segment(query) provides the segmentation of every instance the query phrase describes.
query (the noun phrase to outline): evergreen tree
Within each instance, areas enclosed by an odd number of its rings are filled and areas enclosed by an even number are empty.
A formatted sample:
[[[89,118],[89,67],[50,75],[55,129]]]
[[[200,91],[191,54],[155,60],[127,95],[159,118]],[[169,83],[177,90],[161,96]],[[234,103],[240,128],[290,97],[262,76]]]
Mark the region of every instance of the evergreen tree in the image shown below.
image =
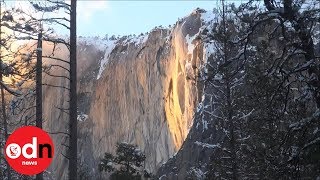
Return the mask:
[[[205,99],[210,99],[214,105],[203,108],[204,119],[212,123],[211,127],[219,129],[226,135],[216,147],[215,151],[212,155],[207,174],[207,179],[225,178],[230,179],[292,179],[307,178],[314,179],[318,177],[320,168],[319,159],[319,111],[317,103],[318,99],[318,65],[319,57],[316,53],[319,33],[319,22],[316,22],[316,17],[320,11],[311,1],[283,1],[276,3],[272,1],[265,1],[265,5],[269,7],[267,12],[256,7],[254,3],[244,4],[233,11],[225,11],[226,16],[221,16],[221,20],[217,22],[215,28],[205,36],[218,46],[212,55],[210,63],[207,69],[206,88],[212,88],[211,92],[206,90]],[[228,72],[235,72],[235,64],[241,65],[240,71],[233,73],[235,78],[228,78]],[[227,86],[235,80],[237,86]],[[232,58],[237,61],[224,61]],[[226,19],[229,15],[233,18]],[[233,23],[224,24],[229,21]]]
[[[145,178],[150,177],[150,174],[146,171],[142,171],[141,169],[146,158],[144,154],[135,146],[131,144],[123,143],[118,143],[117,145],[116,156],[113,156],[113,155],[109,153],[105,153],[104,157],[101,161],[99,165],[99,170],[102,171],[111,172],[110,180],[139,180],[142,178],[142,174]]]
[[[69,75],[70,76],[66,77],[69,81],[69,88],[61,87],[69,90],[69,97],[70,97],[68,110],[69,116],[69,129],[68,127],[69,143],[67,153],[67,157],[69,161],[68,173],[69,179],[73,179],[73,177],[77,177],[77,169],[78,161],[77,163],[78,148],[77,141],[78,137],[77,130],[77,84],[77,78],[76,74],[77,70],[77,41],[76,20],[77,0],[71,0],[70,5],[63,1],[53,1],[47,0],[47,4],[42,4],[36,1],[31,3],[36,10],[42,12],[52,12],[57,10],[62,9],[66,10],[70,16],[70,18],[53,18],[40,19],[44,22],[54,23],[58,24],[70,30],[70,39],[69,44],[63,40],[59,39],[45,39],[50,42],[61,43],[67,46],[70,52],[70,60],[68,61],[57,58],[53,56],[46,58],[49,58],[63,62],[69,65],[69,69],[61,66],[58,66],[68,71]],[[58,86],[51,85],[50,86],[56,87]],[[64,77],[62,76],[55,76],[58,77]]]

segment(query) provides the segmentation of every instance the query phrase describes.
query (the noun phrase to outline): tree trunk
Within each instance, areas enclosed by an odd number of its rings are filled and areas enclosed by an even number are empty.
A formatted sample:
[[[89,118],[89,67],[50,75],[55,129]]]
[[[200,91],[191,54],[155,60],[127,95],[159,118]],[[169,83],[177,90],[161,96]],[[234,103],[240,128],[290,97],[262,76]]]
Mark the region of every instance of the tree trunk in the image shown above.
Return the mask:
[[[36,126],[40,128],[42,128],[42,90],[42,33],[39,33],[38,38],[37,54],[36,71]]]
[[[229,125],[228,127],[230,131],[230,150],[231,154],[232,172],[232,178],[233,180],[237,180],[238,178],[238,171],[237,162],[236,147],[235,142],[236,144],[235,137],[235,132],[234,128],[235,128],[233,116],[233,110],[231,97],[231,93],[230,80],[228,76],[226,79],[227,86],[226,84],[227,105],[227,107],[228,117],[227,117]]]
[[[76,5],[77,1],[75,0],[71,0],[71,4],[70,25],[70,98],[69,105],[70,103],[69,129],[70,136],[69,141],[69,179],[76,179],[77,177],[77,93],[76,89],[77,83],[76,70],[77,66],[77,62],[76,61],[77,57],[76,51],[77,53],[76,26]]]
[[[36,70],[36,125],[37,127],[42,129],[42,107],[42,33],[41,31],[38,35],[37,55]],[[43,173],[41,173],[36,175],[36,180],[42,180],[43,178]]]
[[[2,85],[1,88],[1,89],[2,111],[4,134],[5,142],[7,141],[8,137],[8,128],[7,124],[6,109],[5,98],[4,89]],[[0,50],[0,81],[3,82],[3,78],[2,71],[3,73],[2,65],[3,61],[2,63],[1,50],[0,48]],[[5,159],[6,167],[7,165],[6,172],[8,180],[11,180],[10,167],[7,161]],[[1,34],[2,34],[1,27],[0,28],[0,42],[2,41]],[[0,14],[0,26],[1,24],[2,17]],[[2,5],[1,3],[0,6]]]
[[[234,121],[233,116],[233,111],[231,95],[230,74],[226,66],[225,69],[225,75],[226,91],[227,111],[227,118],[228,124],[226,128],[228,128],[230,133],[230,139],[229,144],[230,142],[231,162],[232,178],[233,180],[237,180],[238,178],[238,174],[237,169],[238,171],[237,165],[237,161],[235,141]],[[224,55],[223,53],[224,62],[225,64],[228,60],[228,51],[227,47],[228,45],[227,40],[228,42],[227,31],[227,27],[225,13],[225,7],[224,0],[222,0],[222,15],[223,31],[224,35],[223,40],[223,47]]]
[[[3,120],[4,132],[5,141],[7,141],[8,137],[8,127],[7,122],[6,109],[5,98],[4,89],[2,85],[1,88],[1,96],[2,104],[1,102],[2,110],[2,116]],[[12,179],[11,178],[10,170],[10,166],[6,160],[5,160],[7,168],[6,171],[8,180]],[[2,67],[0,70],[0,81],[3,82]],[[1,61],[0,61],[1,63],[3,62]]]

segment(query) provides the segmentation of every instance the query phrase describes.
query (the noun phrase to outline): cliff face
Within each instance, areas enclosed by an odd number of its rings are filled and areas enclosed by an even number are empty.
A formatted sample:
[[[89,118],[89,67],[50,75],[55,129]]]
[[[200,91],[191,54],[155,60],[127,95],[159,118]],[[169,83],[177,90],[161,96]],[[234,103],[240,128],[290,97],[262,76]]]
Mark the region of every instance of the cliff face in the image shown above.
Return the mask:
[[[145,168],[154,172],[176,152],[178,151],[188,134],[189,130],[193,123],[193,118],[196,106],[200,101],[202,86],[196,82],[197,68],[201,65],[203,56],[203,48],[194,38],[202,25],[200,13],[194,13],[179,22],[170,30],[158,28],[153,30],[146,36],[133,37],[125,37],[116,41],[105,41],[96,39],[90,40],[83,38],[79,38],[78,55],[78,109],[79,131],[79,151],[80,171],[86,172],[87,176],[93,179],[99,178],[97,169],[99,160],[105,152],[114,152],[116,143],[124,141],[138,145],[146,155]],[[49,170],[54,178],[66,177],[67,171],[67,160],[60,154],[67,155],[65,149],[68,139],[62,132],[66,132],[68,125],[68,115],[59,108],[67,108],[68,92],[60,88],[45,87],[44,94],[45,129],[52,133],[55,145],[55,158]],[[45,83],[68,87],[67,81],[49,76],[44,76]],[[63,47],[56,54],[66,59],[67,51]],[[55,74],[65,74],[66,71],[53,66]],[[51,60],[47,60],[46,64],[52,64]]]

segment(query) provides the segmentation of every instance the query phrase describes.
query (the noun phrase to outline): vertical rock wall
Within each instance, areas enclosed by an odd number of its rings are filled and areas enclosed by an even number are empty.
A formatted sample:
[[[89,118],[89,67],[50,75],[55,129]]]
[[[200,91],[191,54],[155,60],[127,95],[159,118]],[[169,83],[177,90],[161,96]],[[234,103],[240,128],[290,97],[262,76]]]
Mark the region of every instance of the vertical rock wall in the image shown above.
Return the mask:
[[[153,172],[178,151],[186,137],[193,122],[193,117],[196,105],[200,101],[201,89],[196,79],[197,69],[202,61],[202,46],[195,41],[189,41],[191,37],[195,37],[201,25],[200,14],[195,13],[179,21],[171,30],[159,28],[152,30],[145,38],[136,40],[128,38],[122,38],[109,47],[102,48],[95,43],[88,43],[79,39],[78,56],[78,104],[79,136],[79,153],[80,173],[85,172],[89,179],[98,179],[103,177],[97,171],[99,160],[105,152],[115,153],[115,143],[124,141],[138,145],[146,155],[145,168]],[[44,87],[44,94],[44,128],[51,133],[55,144],[55,158],[49,170],[51,178],[62,179],[67,176],[67,160],[63,157],[67,155],[65,146],[69,138],[62,132],[67,132],[68,124],[68,114],[60,110],[68,107],[68,91],[60,88]],[[68,80],[49,76],[44,76],[44,83],[68,87]],[[55,54],[60,57],[68,59],[67,48],[60,47]],[[54,69],[55,74],[67,75],[66,70]],[[47,60],[45,64],[52,64],[52,60]],[[104,62],[102,70],[99,62]],[[67,67],[61,61],[60,65]]]

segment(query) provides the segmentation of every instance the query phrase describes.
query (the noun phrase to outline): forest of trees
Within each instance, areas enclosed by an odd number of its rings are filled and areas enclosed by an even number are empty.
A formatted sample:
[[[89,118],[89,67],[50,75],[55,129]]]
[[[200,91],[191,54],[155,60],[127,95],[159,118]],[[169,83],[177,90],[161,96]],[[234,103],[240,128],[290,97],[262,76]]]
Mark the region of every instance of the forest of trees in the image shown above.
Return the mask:
[[[220,20],[202,32],[201,38],[210,43],[215,50],[203,68],[205,69],[201,75],[205,84],[205,96],[210,102],[208,107],[202,110],[203,117],[210,123],[209,128],[215,128],[223,134],[222,141],[217,144],[206,173],[206,179],[314,179],[319,178],[320,170],[320,135],[319,102],[320,68],[319,64],[320,56],[319,31],[320,9],[319,2],[286,0],[280,1],[264,0],[262,9],[256,2],[252,1],[242,4],[239,8],[222,1],[221,8],[217,10]]]

